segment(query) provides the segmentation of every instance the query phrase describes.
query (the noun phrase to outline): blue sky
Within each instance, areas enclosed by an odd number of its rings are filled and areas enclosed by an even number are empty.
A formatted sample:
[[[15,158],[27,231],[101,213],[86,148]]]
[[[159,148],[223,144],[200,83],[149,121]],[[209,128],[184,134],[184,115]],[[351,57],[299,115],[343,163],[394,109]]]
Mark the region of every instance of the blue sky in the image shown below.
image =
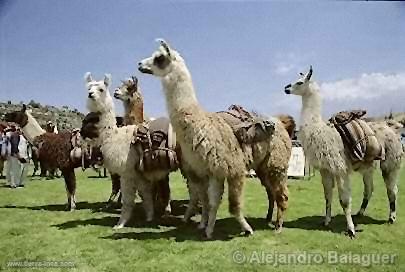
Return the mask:
[[[286,96],[283,92],[284,86],[297,78],[297,72],[306,70],[311,63],[314,68],[314,76],[324,89],[324,111],[325,117],[338,110],[362,107],[368,109],[371,114],[383,114],[390,111],[405,111],[405,3],[391,2],[278,2],[134,1],[76,0],[62,1],[40,0],[1,0],[0,5],[0,101],[28,101],[32,99],[48,105],[67,105],[86,113],[85,103],[86,97],[83,76],[89,70],[98,79],[105,73],[112,73],[114,86],[118,85],[120,80],[134,74],[139,78],[145,99],[145,111],[152,116],[167,115],[159,80],[151,76],[139,74],[136,69],[138,61],[150,55],[157,47],[154,38],[163,37],[183,55],[192,74],[199,101],[208,110],[217,111],[225,109],[231,104],[241,104],[250,109],[269,114],[288,113],[297,117],[300,110],[300,100],[296,97]],[[119,114],[123,107],[118,107]]]

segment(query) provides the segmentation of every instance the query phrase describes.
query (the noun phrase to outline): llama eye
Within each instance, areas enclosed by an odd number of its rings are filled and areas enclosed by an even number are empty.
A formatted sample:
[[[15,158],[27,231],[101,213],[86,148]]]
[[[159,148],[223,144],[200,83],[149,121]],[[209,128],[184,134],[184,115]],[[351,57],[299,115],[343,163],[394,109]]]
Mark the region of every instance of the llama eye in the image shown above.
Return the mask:
[[[159,66],[163,64],[165,60],[165,56],[161,55],[157,57],[155,57],[154,62],[155,64]]]
[[[99,89],[100,92],[103,92],[105,90],[103,89]]]
[[[304,83],[302,82],[297,82],[297,85],[302,85]]]

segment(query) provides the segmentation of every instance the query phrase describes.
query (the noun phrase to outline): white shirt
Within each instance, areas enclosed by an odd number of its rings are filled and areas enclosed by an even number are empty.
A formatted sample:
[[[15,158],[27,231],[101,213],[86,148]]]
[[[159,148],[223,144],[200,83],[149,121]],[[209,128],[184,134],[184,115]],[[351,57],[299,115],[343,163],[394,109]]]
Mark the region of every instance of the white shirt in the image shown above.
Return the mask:
[[[19,154],[21,158],[26,158],[24,159],[28,160],[28,145],[27,141],[23,135],[20,135],[19,145],[18,146]]]
[[[0,156],[3,156],[3,158],[6,154],[7,149],[7,145],[6,136],[1,133],[0,136],[0,143],[1,147],[0,152]]]

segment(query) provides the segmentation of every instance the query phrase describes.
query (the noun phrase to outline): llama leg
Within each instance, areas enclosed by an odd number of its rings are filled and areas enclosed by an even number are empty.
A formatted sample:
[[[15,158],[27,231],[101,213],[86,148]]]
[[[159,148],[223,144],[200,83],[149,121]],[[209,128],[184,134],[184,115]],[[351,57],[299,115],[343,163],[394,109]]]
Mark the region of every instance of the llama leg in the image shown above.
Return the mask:
[[[373,173],[372,168],[370,168],[363,172],[363,179],[364,187],[363,198],[362,203],[360,209],[357,214],[359,216],[363,216],[366,209],[373,193],[374,188],[373,181]]]
[[[265,187],[268,199],[268,211],[266,217],[266,221],[270,223],[272,220],[274,208],[274,198],[272,193],[271,188],[266,185],[266,187]]]
[[[229,211],[236,219],[239,223],[241,227],[243,232],[247,235],[253,234],[253,230],[246,220],[244,216],[242,211],[243,203],[243,194],[244,182],[244,178],[238,178],[234,179],[228,179],[228,195],[229,207]]]
[[[121,215],[118,222],[114,227],[114,229],[120,229],[124,227],[125,225],[129,220],[131,216],[135,203],[134,204],[136,190],[135,189],[135,185],[132,179],[128,178],[125,178],[121,177],[121,185],[122,191],[121,189],[122,201]]]
[[[349,175],[344,177],[340,177],[337,179],[337,183],[338,187],[340,203],[344,211],[347,223],[347,228],[348,234],[350,238],[354,238],[355,236],[355,230],[351,214],[351,187]]]
[[[263,173],[263,171],[261,171],[258,169],[255,171],[257,176],[261,182],[262,186],[265,187],[266,193],[267,193],[268,203],[268,211],[266,217],[266,221],[270,223],[272,222],[272,218],[274,209],[274,203],[275,201],[271,187],[271,183],[270,182]]]
[[[333,176],[329,174],[330,173],[324,170],[323,170],[321,171],[320,171],[322,178],[322,182],[324,190],[325,204],[325,211],[324,226],[328,226],[331,221],[331,210],[333,195],[333,190],[334,180]]]
[[[154,215],[154,200],[153,187],[153,183],[144,179],[140,178],[138,182],[139,186],[138,186],[142,199],[146,217],[146,221],[149,222],[153,221]]]
[[[209,204],[208,187],[208,183],[203,181],[201,183],[200,181],[196,184],[198,184],[198,200],[201,201],[202,207],[201,220],[198,226],[198,229],[204,229],[206,228],[208,224],[209,214],[210,205]]]
[[[74,171],[74,169],[63,169],[62,172],[65,182],[65,186],[67,194],[68,201],[67,210],[75,210],[76,206],[76,200],[75,196],[76,186],[76,179]]]
[[[189,222],[190,218],[195,214],[197,207],[199,198],[198,195],[198,184],[195,184],[191,179],[187,179],[187,184],[189,195],[189,202],[186,211],[182,220],[184,222]]]
[[[40,170],[40,177],[46,177],[47,175],[47,165],[45,161],[44,160],[40,160],[39,164],[40,163],[41,172]]]
[[[171,214],[170,197],[170,193],[169,176],[167,175],[166,177],[161,180],[159,180],[157,185],[158,185],[157,189],[158,193],[158,199],[161,204],[162,204],[163,212],[164,215],[169,215]]]
[[[216,220],[217,211],[219,207],[224,190],[224,180],[219,181],[215,179],[211,179],[209,180],[208,189],[208,199],[209,203],[208,222],[207,226],[205,230],[206,237],[211,240]]]
[[[275,231],[276,233],[280,233],[282,229],[283,220],[285,211],[287,210],[288,204],[288,198],[287,177],[285,177],[281,182],[273,183],[273,186],[272,191],[274,191],[274,199],[276,200],[277,206],[277,219],[275,223]]]
[[[397,196],[398,190],[397,183],[399,171],[399,168],[397,168],[389,171],[384,169],[383,168],[382,172],[384,180],[386,187],[390,210],[388,222],[392,224],[396,221],[396,216]]]
[[[107,202],[106,207],[107,208],[108,208],[112,205],[120,191],[120,176],[116,174],[111,174],[112,187],[112,191],[110,196]]]

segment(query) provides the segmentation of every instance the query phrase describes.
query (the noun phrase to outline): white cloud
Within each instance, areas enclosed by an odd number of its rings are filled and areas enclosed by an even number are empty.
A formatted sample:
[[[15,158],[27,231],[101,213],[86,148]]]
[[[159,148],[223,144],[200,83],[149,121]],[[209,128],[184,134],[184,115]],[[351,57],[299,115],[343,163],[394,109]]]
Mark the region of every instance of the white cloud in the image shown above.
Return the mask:
[[[282,52],[284,53],[278,53],[274,56],[275,60],[275,64],[273,67],[273,71],[276,75],[283,76],[287,75],[288,74],[302,72],[301,70],[302,68],[307,66],[308,61],[312,58],[314,54],[311,52],[307,52],[303,54],[299,54],[292,52],[287,52],[289,53]]]
[[[288,73],[297,67],[293,64],[282,63],[278,63],[275,68],[274,71],[276,74],[280,75],[284,75]]]
[[[352,99],[361,100],[367,100],[388,97],[394,95],[396,96],[402,93],[405,94],[405,73],[391,74],[374,73],[370,74],[363,74],[357,78],[345,79],[333,82],[326,82],[321,84],[322,94],[325,100],[354,100]]]

